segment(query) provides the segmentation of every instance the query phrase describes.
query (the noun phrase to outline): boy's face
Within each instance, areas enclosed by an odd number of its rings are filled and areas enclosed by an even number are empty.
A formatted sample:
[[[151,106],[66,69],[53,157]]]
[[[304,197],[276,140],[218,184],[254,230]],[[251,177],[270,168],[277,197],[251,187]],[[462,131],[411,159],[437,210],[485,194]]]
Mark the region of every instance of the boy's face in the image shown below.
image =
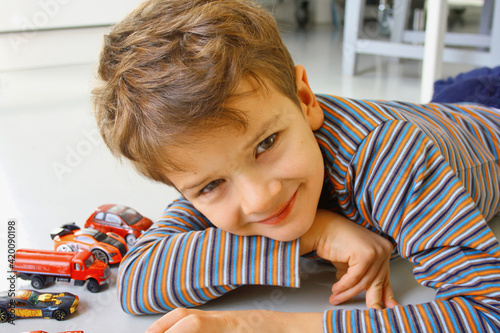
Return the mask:
[[[244,130],[229,126],[210,130],[187,146],[168,148],[169,155],[182,165],[184,171],[167,174],[169,178],[188,200],[217,227],[237,235],[260,235],[282,241],[288,241],[298,238],[308,230],[314,220],[324,177],[324,169],[322,156],[312,131],[318,128],[324,116],[319,106],[312,108],[301,102],[302,110],[288,98],[269,85],[269,91],[257,88],[244,80],[236,92],[242,94],[228,102],[227,106],[244,112],[248,119],[248,128]],[[298,79],[298,84],[310,91],[304,72],[304,80]],[[306,100],[299,92],[299,99]]]

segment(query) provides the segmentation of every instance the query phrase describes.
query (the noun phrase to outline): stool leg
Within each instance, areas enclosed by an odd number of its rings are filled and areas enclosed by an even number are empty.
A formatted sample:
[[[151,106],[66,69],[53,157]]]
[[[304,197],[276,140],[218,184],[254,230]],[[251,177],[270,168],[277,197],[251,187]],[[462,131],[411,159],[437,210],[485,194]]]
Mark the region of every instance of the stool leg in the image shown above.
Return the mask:
[[[356,46],[360,28],[363,21],[362,17],[364,6],[364,1],[360,0],[348,0],[345,5],[344,23],[343,44],[343,58],[342,63],[343,71],[343,75],[348,76],[353,76],[355,71],[356,59]]]
[[[446,27],[447,7],[448,5],[446,0],[434,0],[428,1],[424,52],[422,68],[421,91],[421,102],[426,103],[432,100],[434,81],[442,75],[442,64],[444,44],[444,38]]]

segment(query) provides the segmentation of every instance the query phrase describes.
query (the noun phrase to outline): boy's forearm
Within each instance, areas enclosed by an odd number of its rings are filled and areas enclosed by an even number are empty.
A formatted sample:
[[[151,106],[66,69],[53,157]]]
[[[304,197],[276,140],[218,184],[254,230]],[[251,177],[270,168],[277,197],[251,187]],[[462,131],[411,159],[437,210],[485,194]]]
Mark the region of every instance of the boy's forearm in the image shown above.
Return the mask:
[[[297,241],[284,243],[258,236],[248,237],[236,236],[215,228],[210,228],[205,231],[181,233],[168,237],[164,236],[153,242],[148,243],[142,248],[136,248],[125,258],[120,267],[118,282],[118,290],[119,298],[125,311],[133,314],[156,313],[166,312],[178,307],[193,307],[218,297],[240,285],[253,284],[298,287],[299,279]],[[264,271],[273,269],[272,274]]]
[[[192,309],[177,309],[168,313],[155,322],[148,328],[147,333],[179,332],[202,333],[225,333],[242,332],[257,333],[264,332],[287,333],[319,333],[323,332],[323,313],[290,313],[262,310],[226,311],[203,311]]]

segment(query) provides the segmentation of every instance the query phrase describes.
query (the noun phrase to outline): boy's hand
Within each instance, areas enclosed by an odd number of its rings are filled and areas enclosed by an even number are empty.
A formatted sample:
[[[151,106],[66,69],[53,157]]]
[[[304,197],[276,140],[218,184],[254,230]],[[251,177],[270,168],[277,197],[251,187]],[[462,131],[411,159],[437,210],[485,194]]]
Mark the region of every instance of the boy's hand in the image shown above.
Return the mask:
[[[322,333],[322,313],[289,313],[260,310],[234,311],[205,311],[190,309],[178,308],[168,313],[155,322],[147,329],[146,333],[161,333],[165,332],[172,333],[206,333],[261,332],[283,332],[292,333],[315,332]]]
[[[321,258],[331,261],[337,269],[337,282],[333,285],[329,303],[336,305],[346,301],[366,289],[366,304],[368,308],[380,308],[387,307],[391,308],[399,304],[395,300],[390,284],[389,263],[393,247],[391,243],[384,238],[362,227],[342,216],[326,210],[318,210],[315,221],[309,231],[300,238],[301,255],[315,250]]]

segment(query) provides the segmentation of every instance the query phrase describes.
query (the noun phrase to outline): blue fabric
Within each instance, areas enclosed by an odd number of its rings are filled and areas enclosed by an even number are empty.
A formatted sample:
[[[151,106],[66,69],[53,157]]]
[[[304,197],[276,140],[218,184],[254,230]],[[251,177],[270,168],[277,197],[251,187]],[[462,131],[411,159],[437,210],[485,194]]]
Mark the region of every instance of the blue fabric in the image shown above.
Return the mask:
[[[445,80],[439,80],[434,83],[434,94],[431,102],[442,103],[472,102],[494,107],[500,108],[500,66],[493,68],[486,67],[477,69],[457,75],[455,78],[449,78]]]

